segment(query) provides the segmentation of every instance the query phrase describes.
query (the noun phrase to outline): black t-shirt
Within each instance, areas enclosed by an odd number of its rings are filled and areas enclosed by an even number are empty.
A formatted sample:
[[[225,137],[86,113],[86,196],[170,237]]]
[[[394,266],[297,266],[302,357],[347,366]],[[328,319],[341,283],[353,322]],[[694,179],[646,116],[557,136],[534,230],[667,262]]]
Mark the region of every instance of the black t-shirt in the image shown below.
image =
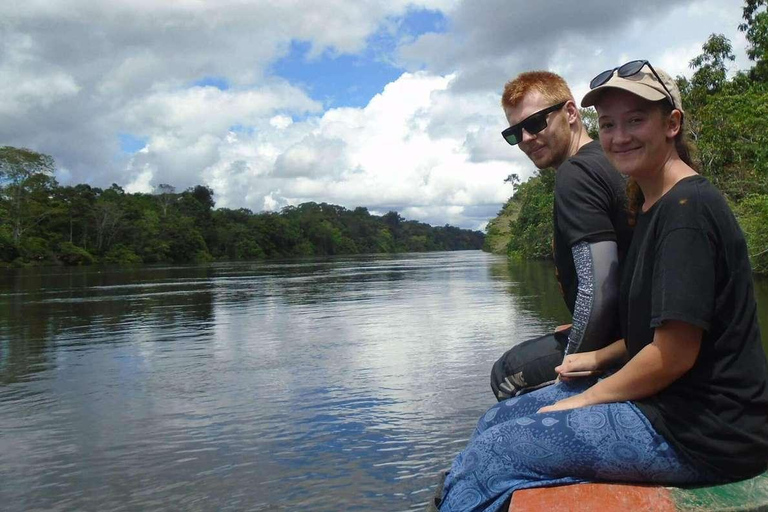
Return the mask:
[[[578,281],[570,247],[582,241],[593,243],[605,241],[617,241],[619,259],[621,263],[631,241],[632,231],[628,223],[626,196],[626,182],[623,176],[614,169],[605,156],[598,142],[594,141],[581,147],[577,153],[558,167],[555,182],[553,255],[558,279],[569,311],[573,314],[577,293]]]
[[[620,317],[629,355],[633,356],[653,340],[654,329],[667,320],[680,320],[704,329],[699,355],[692,369],[655,396],[635,402],[658,431],[691,460],[728,479],[751,476],[765,470],[768,460],[768,366],[761,342],[750,265],[744,237],[724,198],[705,178],[697,175],[681,180],[646,212],[639,215],[630,249],[625,260],[621,286]]]

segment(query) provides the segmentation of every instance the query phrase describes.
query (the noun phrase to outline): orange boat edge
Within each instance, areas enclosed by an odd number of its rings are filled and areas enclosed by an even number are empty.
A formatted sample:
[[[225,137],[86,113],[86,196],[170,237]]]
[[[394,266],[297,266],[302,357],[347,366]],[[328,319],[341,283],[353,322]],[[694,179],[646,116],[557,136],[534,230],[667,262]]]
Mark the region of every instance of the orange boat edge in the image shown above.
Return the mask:
[[[663,512],[688,511],[747,512],[768,511],[768,472],[749,479],[716,486],[682,488],[651,485],[608,483],[589,483],[521,490],[514,493],[508,512],[562,512],[581,511],[617,512],[634,511]]]

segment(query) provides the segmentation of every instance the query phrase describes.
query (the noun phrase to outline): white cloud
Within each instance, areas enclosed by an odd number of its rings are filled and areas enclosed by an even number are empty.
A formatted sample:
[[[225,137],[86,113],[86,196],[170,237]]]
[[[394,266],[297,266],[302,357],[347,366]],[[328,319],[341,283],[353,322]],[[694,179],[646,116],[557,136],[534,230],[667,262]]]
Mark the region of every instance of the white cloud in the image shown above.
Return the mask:
[[[271,126],[278,129],[282,129],[286,128],[292,124],[293,120],[288,116],[283,115],[279,115],[271,118],[269,122]]]
[[[133,181],[127,184],[124,188],[125,191],[129,193],[150,193],[155,189],[152,185],[154,174],[153,169],[146,163],[135,177]]]
[[[166,139],[188,136],[185,132],[207,133],[224,140],[221,124],[261,124],[263,116],[304,114],[319,107],[294,85],[268,79],[268,66],[288,52],[292,41],[309,41],[315,54],[328,50],[337,53],[360,51],[384,20],[413,8],[451,6],[455,0],[395,1],[364,0],[359,2],[295,0],[279,2],[242,2],[238,0],[157,2],[149,0],[121,0],[110,2],[95,0],[31,0],[23,2],[0,2],[0,139],[6,144],[29,147],[54,155],[58,164],[70,168],[73,180],[102,184],[132,180],[134,176],[125,177],[125,160],[117,157],[119,132]],[[183,90],[204,77],[224,77],[231,87],[230,91]],[[179,168],[189,163],[181,139],[175,148],[180,162],[168,171],[173,178],[183,173]]]
[[[347,169],[348,165],[345,157],[346,145],[342,139],[331,139],[317,136],[313,134],[292,146],[278,156],[274,163],[272,174],[283,178],[304,177],[337,176],[341,174]]]
[[[32,70],[28,64],[33,58],[35,44],[32,36],[16,33],[7,33],[2,36],[4,58],[0,62],[0,116],[23,116],[33,106],[48,108],[55,102],[66,99],[77,94],[81,88],[73,76],[53,63],[45,63]]]
[[[151,130],[162,135],[171,131],[181,136],[197,135],[207,133],[218,133],[238,124],[251,126],[276,111],[287,108],[299,112],[319,112],[320,105],[306,96],[302,91],[287,84],[283,83],[244,91],[223,91],[213,87],[196,87],[188,89],[157,92],[134,102],[121,112],[127,127],[135,133],[140,133]]]
[[[362,205],[377,209],[403,209],[411,206],[414,216],[439,210],[451,214],[457,221],[465,220],[455,214],[465,206],[504,202],[512,190],[502,179],[517,168],[508,163],[497,161],[474,162],[461,127],[439,128],[434,123],[441,118],[433,114],[432,108],[444,109],[436,98],[445,90],[451,78],[418,73],[404,75],[389,85],[364,108],[341,108],[328,110],[323,116],[293,123],[278,130],[240,134],[203,174],[210,178],[220,205],[242,204],[253,209],[276,208],[305,201],[325,201],[351,208]],[[473,108],[465,97],[463,110],[476,113],[489,110],[484,97]],[[491,107],[495,118],[499,118],[495,99]],[[497,143],[505,144],[497,133]],[[460,137],[447,136],[458,132]]]

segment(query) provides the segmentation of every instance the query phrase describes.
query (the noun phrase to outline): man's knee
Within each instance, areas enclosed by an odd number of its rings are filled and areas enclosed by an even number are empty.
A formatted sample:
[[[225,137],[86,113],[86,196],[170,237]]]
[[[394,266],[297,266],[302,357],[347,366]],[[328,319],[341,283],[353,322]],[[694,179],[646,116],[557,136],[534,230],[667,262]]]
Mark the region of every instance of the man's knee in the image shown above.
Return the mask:
[[[502,400],[542,387],[552,382],[556,377],[555,367],[561,363],[567,340],[567,333],[560,332],[525,341],[513,347],[494,363],[491,373],[491,387],[497,399]]]

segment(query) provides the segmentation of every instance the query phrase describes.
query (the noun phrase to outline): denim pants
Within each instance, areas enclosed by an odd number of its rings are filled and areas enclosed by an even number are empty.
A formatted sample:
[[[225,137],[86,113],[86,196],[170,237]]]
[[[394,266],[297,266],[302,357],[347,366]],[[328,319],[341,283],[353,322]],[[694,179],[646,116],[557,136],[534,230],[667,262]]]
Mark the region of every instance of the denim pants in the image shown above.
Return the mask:
[[[576,409],[538,414],[537,409],[583,391],[596,382],[592,377],[555,384],[499,403],[490,408],[480,420],[467,447],[456,457],[446,478],[440,510],[449,512],[492,511],[503,510],[513,492],[522,489],[593,481],[642,482],[674,485],[709,482],[713,480],[684,459],[653,428],[645,416],[630,402],[603,404]]]

